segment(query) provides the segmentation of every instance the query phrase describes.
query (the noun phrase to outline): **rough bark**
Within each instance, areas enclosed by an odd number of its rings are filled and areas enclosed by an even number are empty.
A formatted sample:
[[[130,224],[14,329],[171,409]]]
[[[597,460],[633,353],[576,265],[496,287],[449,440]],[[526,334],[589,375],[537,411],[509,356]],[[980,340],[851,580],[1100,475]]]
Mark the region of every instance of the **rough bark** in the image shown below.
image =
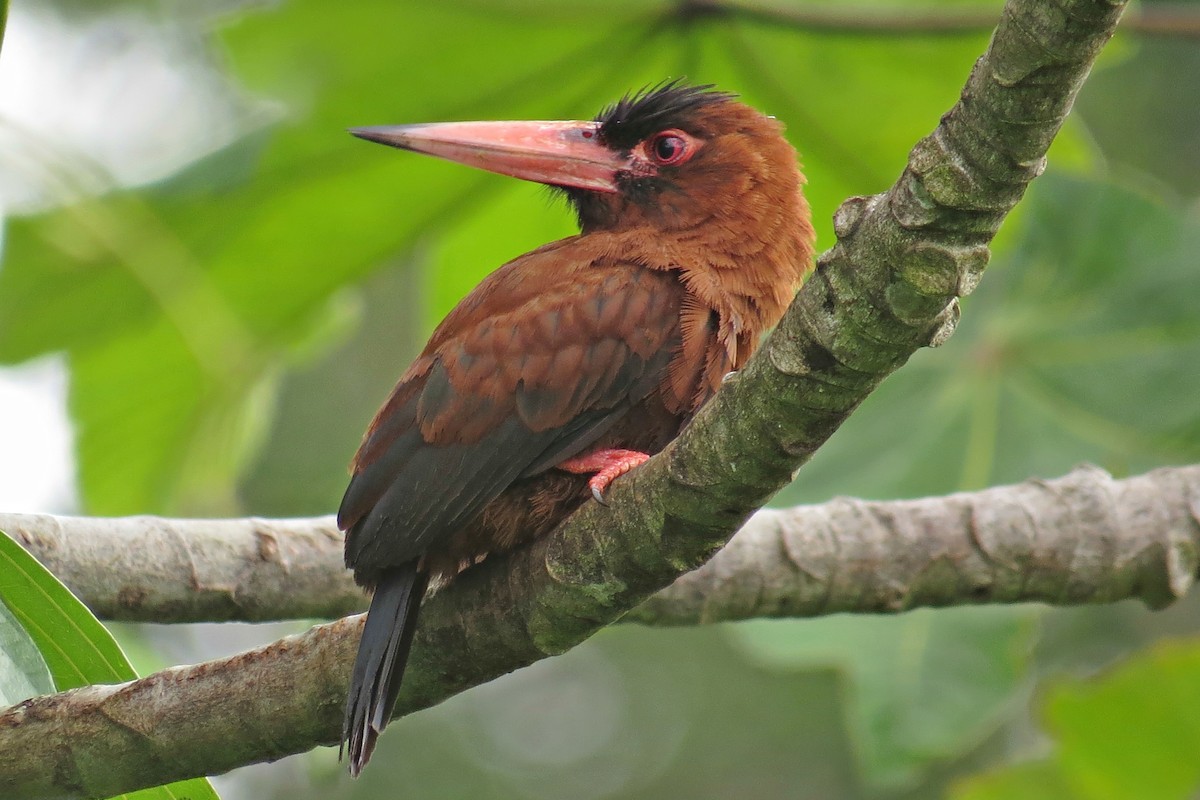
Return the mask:
[[[1054,604],[1100,603],[1135,598],[1157,608],[1184,596],[1195,578],[1200,540],[1200,465],[1160,469],[1146,475],[1116,481],[1098,467],[1082,466],[1064,478],[920,500],[873,502],[841,497],[824,504],[758,511],[712,560],[655,594],[620,620],[652,625],[683,625],[761,617],[809,616],[838,612],[895,612],[918,606],[1039,601]],[[341,562],[341,535],[330,516],[312,519],[177,520],[148,517],[108,519],[0,514],[0,529],[12,535],[73,590],[100,617],[122,621],[187,622],[331,618],[366,609],[366,599]]]
[[[333,516],[311,519],[167,519],[147,516],[123,518],[66,517],[40,514],[0,514],[0,529],[19,541],[101,619],[165,623],[182,622],[264,621],[333,618],[367,609],[367,599],[342,562],[343,535],[336,527]]]
[[[1036,601],[1064,605],[1139,599],[1154,609],[1172,603],[1190,591],[1200,566],[1200,466],[1165,468],[1120,481],[1089,465],[1055,481],[1033,479],[1017,485],[912,501],[866,502],[849,498],[756,515],[718,555],[631,611],[623,620],[655,625],[682,625],[763,617],[793,617],[845,612],[897,612],[917,607]]]
[[[570,648],[710,557],[773,492],[777,491],[878,383],[920,347],[944,342],[958,318],[957,298],[975,287],[988,260],[987,242],[1044,164],[1044,156],[1096,56],[1113,32],[1124,4],[1116,0],[1009,0],[988,51],[977,63],[960,100],[931,135],[917,144],[898,183],[884,195],[848,201],[834,218],[839,238],[756,358],[712,400],[672,446],[612,488],[609,508],[588,503],[555,534],[506,558],[486,561],[428,602],[397,713],[404,714],[543,657]],[[100,797],[190,776],[213,773],[335,742],[340,731],[342,702],[360,621],[349,618],[236,658],[171,670],[119,687],[91,687],[30,701],[0,716],[0,795],[26,797]],[[178,703],[185,687],[223,700],[211,706]]]
[[[981,34],[991,30],[995,23],[994,10],[986,7],[955,6],[935,3],[913,4],[897,9],[882,6],[830,1],[826,3],[797,5],[757,0],[688,0],[680,4],[679,13],[699,17],[731,17],[776,26],[823,33],[921,37]],[[1200,8],[1185,2],[1171,4],[1157,2],[1132,8],[1121,18],[1120,31],[1144,36],[1188,38],[1200,38]]]

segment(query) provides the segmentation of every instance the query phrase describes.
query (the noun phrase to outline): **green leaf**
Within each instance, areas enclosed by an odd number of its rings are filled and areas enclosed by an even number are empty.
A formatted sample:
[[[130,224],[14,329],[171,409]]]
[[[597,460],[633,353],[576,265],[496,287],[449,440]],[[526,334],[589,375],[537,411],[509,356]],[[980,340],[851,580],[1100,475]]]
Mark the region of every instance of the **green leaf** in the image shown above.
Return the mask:
[[[1083,800],[1125,800],[1129,798],[1184,799],[1193,797],[1200,782],[1200,763],[1194,756],[1200,748],[1200,640],[1162,641],[1092,680],[1065,680],[1047,692],[1044,707],[1045,722],[1058,743],[1053,757],[991,772],[964,781],[953,794],[954,800],[998,800],[1011,797],[1060,798]]]
[[[1050,692],[1046,706],[1046,723],[1059,741],[1058,759],[1063,771],[1081,796],[1101,800],[1137,797],[1192,798],[1200,781],[1200,761],[1194,757],[1200,750],[1200,640],[1160,642],[1094,681],[1068,681]]]
[[[12,705],[34,696],[54,692],[54,685],[48,667],[33,641],[5,602],[0,602],[0,707]],[[0,600],[4,600],[1,592]]]
[[[71,359],[72,377],[70,408],[76,424],[78,457],[93,467],[80,475],[80,488],[89,508],[95,513],[115,515],[139,510],[170,507],[185,513],[237,513],[229,478],[238,472],[268,424],[278,366],[252,353],[242,358],[234,349],[202,358],[176,327],[163,320],[151,328],[115,338],[78,353]],[[137,397],[138,413],[130,415],[128,404],[131,393]]]
[[[1037,761],[1025,763],[962,781],[955,786],[951,797],[955,800],[1033,800],[1083,800],[1067,782],[1057,764],[1049,761]]]
[[[131,680],[137,676],[112,636],[81,602],[61,583],[15,541],[0,532],[0,574],[5,578],[0,583],[0,599],[20,624],[43,657],[53,679],[53,688],[60,691],[96,683],[113,683]],[[217,800],[217,795],[206,779],[193,779],[119,796],[131,800]]]
[[[1047,174],[1031,188],[1019,226],[1010,232],[978,293],[968,299],[958,332],[943,349],[916,353],[905,368],[889,378],[800,473],[796,483],[775,500],[783,505],[842,493],[868,497],[923,496],[1065,472],[1081,461],[1094,461],[1120,474],[1200,458],[1200,408],[1191,400],[1200,393],[1200,371],[1181,366],[1200,363],[1200,324],[1192,300],[1200,294],[1200,275],[1194,269],[1194,254],[1200,247],[1200,223],[1138,192],[1112,184]],[[968,716],[956,716],[952,708],[926,731],[868,733],[864,752],[876,776],[902,775],[906,749],[913,769],[921,763],[922,737],[929,733],[963,731],[960,753],[976,742]],[[990,696],[981,699],[980,734],[1004,713],[1004,691],[1014,705],[1022,699],[1024,661],[1003,681],[990,681]],[[955,746],[950,736],[935,742],[923,751],[931,758],[948,756]],[[873,630],[880,621],[839,620],[849,630]],[[869,692],[859,699],[856,714],[868,717]],[[869,664],[878,656],[868,649],[853,657]],[[880,695],[886,693],[888,674],[877,674]],[[927,710],[940,714],[937,696]],[[897,738],[903,746],[899,754],[892,749]]]
[[[732,637],[757,661],[776,668],[834,668],[842,670],[850,681],[848,723],[854,735],[866,777],[878,785],[899,786],[915,782],[932,761],[948,760],[982,741],[1004,722],[1025,673],[1036,613],[1026,609],[980,607],[933,610],[925,609],[894,616],[838,616],[802,621],[754,621],[727,627]]]

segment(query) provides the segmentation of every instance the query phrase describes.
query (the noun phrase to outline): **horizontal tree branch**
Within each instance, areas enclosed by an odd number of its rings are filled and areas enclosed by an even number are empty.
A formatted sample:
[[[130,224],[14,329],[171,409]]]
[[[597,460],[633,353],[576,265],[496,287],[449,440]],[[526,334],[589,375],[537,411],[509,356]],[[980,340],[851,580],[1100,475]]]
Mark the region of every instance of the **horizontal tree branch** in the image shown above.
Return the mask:
[[[1009,0],[987,52],[977,63],[959,100],[930,136],[917,143],[898,182],[884,195],[847,201],[834,216],[839,242],[818,260],[817,268],[770,337],[740,373],[725,385],[670,447],[611,487],[609,508],[588,502],[551,536],[470,569],[426,603],[396,713],[402,715],[577,644],[712,556],[835,430],[877,385],[920,347],[939,344],[951,333],[958,317],[958,297],[974,289],[988,260],[988,242],[1044,165],[1045,154],[1102,46],[1111,37],[1125,3],[1120,0]],[[338,741],[344,696],[362,618],[327,624],[257,651],[196,667],[172,669],[119,687],[91,687],[31,700],[0,715],[0,797],[103,797],[186,777],[210,774]]]
[[[79,597],[100,619],[165,623],[241,621],[258,622],[297,619],[334,618],[367,609],[367,598],[343,563],[343,536],[331,516],[308,519],[168,519],[148,516],[121,518],[68,517],[39,514],[0,514],[0,530],[12,536]]]
[[[1037,601],[1060,606],[1137,599],[1156,609],[1183,597],[1195,582],[1200,565],[1200,465],[1159,469],[1141,476],[1115,481],[1102,469],[1086,465],[1057,480],[1034,479],[1015,485],[921,500],[873,502],[841,498],[819,505],[759,513],[716,557],[647,600],[623,619],[653,625],[683,625],[764,617],[805,617],[844,612],[899,612],[917,607]]]
[[[1200,530],[1200,465],[1168,468],[1118,482],[1096,467],[1080,467],[1068,477],[921,500],[876,502],[840,498],[824,504],[758,511],[711,561],[657,593],[622,619],[653,625],[681,625],[769,616],[811,616],[824,613],[900,611],[917,606],[994,602],[1095,603],[1137,598],[1156,608],[1185,595],[1196,575]],[[304,519],[177,520],[148,517],[116,519],[0,514],[0,530],[10,534],[62,580],[97,614],[108,619],[164,622],[251,621],[338,617],[366,607],[366,599],[341,562],[341,535],[331,517]]]

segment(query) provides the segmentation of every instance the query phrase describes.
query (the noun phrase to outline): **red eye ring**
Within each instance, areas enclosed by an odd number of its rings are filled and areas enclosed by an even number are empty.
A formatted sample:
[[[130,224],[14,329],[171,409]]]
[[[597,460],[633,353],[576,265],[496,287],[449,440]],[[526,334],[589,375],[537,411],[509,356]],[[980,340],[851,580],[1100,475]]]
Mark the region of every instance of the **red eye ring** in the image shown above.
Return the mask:
[[[651,158],[660,165],[673,165],[681,163],[691,157],[693,150],[691,139],[683,131],[673,130],[667,130],[654,135],[648,142],[647,150]]]

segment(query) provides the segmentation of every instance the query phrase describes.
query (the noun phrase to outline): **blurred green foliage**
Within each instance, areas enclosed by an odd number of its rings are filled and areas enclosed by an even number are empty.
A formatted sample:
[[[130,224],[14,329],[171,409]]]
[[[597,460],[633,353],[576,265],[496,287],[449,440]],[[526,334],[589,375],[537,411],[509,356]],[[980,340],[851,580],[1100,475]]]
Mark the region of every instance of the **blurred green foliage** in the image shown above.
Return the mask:
[[[673,75],[718,84],[784,120],[804,162],[822,245],[832,243],[830,216],[844,197],[884,190],[898,174],[911,147],[953,102],[988,36],[831,33],[663,2],[381,0],[339,5],[303,0],[207,15],[164,2],[44,5],[69,20],[112,11],[170,16],[207,47],[207,56],[248,110],[240,139],[152,185],[70,195],[48,212],[7,220],[0,283],[0,363],[67,353],[83,503],[88,513],[319,514],[336,508],[348,460],[371,413],[435,324],[465,292],[506,259],[574,230],[566,207],[543,189],[351,140],[346,126],[452,119],[590,116],[626,91]],[[352,785],[326,753],[274,773],[262,796],[339,798],[426,797],[816,798],[1183,797],[1195,788],[1193,719],[1200,715],[1195,647],[1151,644],[1200,629],[1196,602],[1154,616],[1132,605],[1084,610],[966,609],[679,631],[609,630],[576,651],[402,721],[382,741],[376,767]],[[1200,79],[1200,42],[1123,36],[1108,51],[1051,154],[1051,172],[1037,182],[997,242],[995,260],[948,345],[918,354],[865,403],[776,502],[820,501],[838,493],[880,498],[927,495],[1061,473],[1087,459],[1122,475],[1200,459],[1200,213],[1200,120],[1191,90]],[[1086,673],[1147,644],[1152,647],[1093,687],[1061,673]],[[93,167],[46,154],[65,187]],[[918,7],[999,6],[999,2],[924,3]],[[966,783],[953,782],[986,766],[993,771]]]
[[[1193,639],[1160,643],[1136,655],[1125,664],[1087,682],[1070,680],[1054,687],[1045,699],[1045,723],[1060,745],[1053,756],[967,781],[953,795],[956,800],[997,800],[1014,797],[1063,800],[1116,800],[1134,797],[1158,798],[1193,797],[1200,780],[1200,764],[1194,756],[1200,746],[1200,719],[1195,714],[1200,705],[1200,642]]]
[[[910,785],[930,763],[951,758],[996,732],[1026,672],[1034,621],[1025,610],[1001,607],[914,611],[897,618],[866,615],[849,621],[841,615],[815,620],[802,626],[774,621],[757,621],[730,627],[733,640],[741,644],[752,659],[774,669],[826,667],[845,671],[852,691],[848,699],[848,718],[866,779],[877,785]]]

